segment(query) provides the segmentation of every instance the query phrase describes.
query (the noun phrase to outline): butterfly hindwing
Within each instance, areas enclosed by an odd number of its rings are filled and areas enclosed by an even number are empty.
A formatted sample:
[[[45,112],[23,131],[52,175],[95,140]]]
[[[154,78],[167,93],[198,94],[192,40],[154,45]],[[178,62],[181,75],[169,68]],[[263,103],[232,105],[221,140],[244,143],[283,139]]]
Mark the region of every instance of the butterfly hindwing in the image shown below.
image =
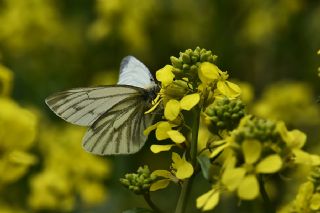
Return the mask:
[[[151,125],[154,116],[149,114],[144,114],[146,105],[145,101],[142,96],[139,98],[131,99],[117,105],[99,118],[88,130],[83,140],[83,147],[89,152],[100,155],[119,154],[128,154],[138,152],[144,144],[147,138],[143,134],[143,130],[149,125]]]

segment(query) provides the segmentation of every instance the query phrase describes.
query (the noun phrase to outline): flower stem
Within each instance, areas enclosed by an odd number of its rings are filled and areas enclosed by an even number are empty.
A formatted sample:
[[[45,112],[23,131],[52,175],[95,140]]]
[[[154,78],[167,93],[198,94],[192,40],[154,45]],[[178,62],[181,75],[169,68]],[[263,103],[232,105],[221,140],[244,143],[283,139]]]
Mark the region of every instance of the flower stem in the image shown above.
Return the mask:
[[[200,110],[197,106],[193,111],[193,116],[192,135],[190,151],[190,160],[193,167],[196,168],[197,160],[197,149],[198,135],[200,119]],[[190,193],[189,193],[191,188],[194,176],[194,173],[193,176],[183,182],[178,202],[177,204],[175,213],[183,213],[185,212],[187,200]]]
[[[192,134],[192,138],[190,152],[191,162],[194,168],[196,166],[197,162],[197,152],[198,136],[200,121],[200,110],[198,107],[195,107],[194,111],[193,109],[193,119]]]
[[[161,213],[161,211],[153,202],[150,197],[150,196],[149,192],[148,194],[144,194],[144,198],[145,200],[148,204],[151,209],[156,213]]]
[[[266,211],[266,212],[271,213],[276,213],[276,210],[269,197],[266,191],[264,182],[263,175],[259,175],[258,180],[259,178],[260,193],[262,197],[266,208],[265,207]]]

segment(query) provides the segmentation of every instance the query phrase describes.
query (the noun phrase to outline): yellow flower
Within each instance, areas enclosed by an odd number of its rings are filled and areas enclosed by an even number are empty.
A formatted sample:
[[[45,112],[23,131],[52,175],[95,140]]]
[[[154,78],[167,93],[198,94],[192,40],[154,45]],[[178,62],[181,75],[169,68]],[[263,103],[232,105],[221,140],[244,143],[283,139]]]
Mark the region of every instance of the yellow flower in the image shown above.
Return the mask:
[[[0,98],[0,127],[1,125],[0,132],[0,136],[1,140],[0,149],[5,150],[13,150],[17,149],[26,150],[30,148],[33,144],[35,140],[36,135],[37,123],[37,119],[35,115],[30,111],[21,107],[13,101],[9,99],[5,98]]]
[[[199,77],[202,83],[207,84],[208,84],[212,83],[220,78],[221,71],[217,66],[213,64],[208,62],[205,62],[201,64],[199,70]]]
[[[169,100],[166,105],[165,107],[164,114],[165,118],[170,121],[172,121],[176,119],[180,112],[180,102],[176,100],[172,99],[174,100]]]
[[[282,161],[280,156],[276,154],[271,154],[264,158],[259,161],[261,155],[262,147],[260,142],[255,140],[247,140],[242,143],[242,148],[244,156],[245,163],[241,167],[235,168],[233,166],[226,168],[222,176],[222,183],[226,186],[228,190],[233,191],[237,189],[238,196],[242,199],[247,200],[253,200],[258,196],[259,192],[259,186],[256,174],[269,174],[277,172],[282,168]]]
[[[179,101],[172,99],[167,102],[166,107],[165,105],[164,115],[167,120],[172,121],[176,119],[180,113],[181,110],[187,110],[187,111],[191,110],[194,106],[198,104],[200,100],[200,95],[197,93],[193,94],[190,94],[185,96]]]
[[[173,67],[170,65],[166,65],[166,66],[156,72],[156,79],[160,82],[161,82],[163,87],[164,87],[172,83],[175,76],[174,77],[173,71],[172,73]]]
[[[222,79],[223,80],[219,80],[217,84],[217,88],[222,95],[231,99],[233,99],[239,97],[241,93],[241,90],[239,86],[229,81]]]
[[[12,82],[13,76],[12,72],[8,69],[0,64],[0,95],[6,96],[10,95],[12,86]]]
[[[283,140],[294,155],[294,163],[299,164],[311,165],[312,166],[320,165],[320,156],[311,154],[302,150],[301,150],[304,145],[306,141],[307,137],[304,133],[298,130],[296,130],[288,131],[284,123],[285,122],[278,122],[276,127],[282,139]]]
[[[176,175],[177,178],[181,180],[184,179],[191,177],[191,174],[192,176],[194,170],[193,169],[192,165],[185,159],[185,156],[184,156],[181,158],[179,154],[173,152],[172,155],[172,159],[173,161],[172,166],[176,171],[175,175]]]
[[[151,174],[159,177],[163,177],[163,179],[158,180],[153,183],[150,188],[150,191],[154,191],[165,188],[169,185],[170,182],[178,183],[181,180],[187,179],[187,178],[191,177],[194,171],[193,166],[183,157],[181,158],[179,154],[178,154],[174,152],[172,154],[172,160],[173,162],[171,166],[171,171],[163,170],[156,170]]]
[[[215,188],[214,188],[202,195],[197,198],[196,203],[197,208],[202,210],[203,211],[207,211],[211,210],[216,207],[216,206],[219,202],[220,192]]]
[[[227,97],[233,99],[239,96],[240,96],[241,90],[239,86],[229,81],[227,81],[228,77],[228,75],[226,72],[222,72],[217,66],[208,62],[205,62],[200,65],[199,73],[199,77],[203,84],[211,84],[217,82],[217,90],[216,95],[218,96],[222,96]]]

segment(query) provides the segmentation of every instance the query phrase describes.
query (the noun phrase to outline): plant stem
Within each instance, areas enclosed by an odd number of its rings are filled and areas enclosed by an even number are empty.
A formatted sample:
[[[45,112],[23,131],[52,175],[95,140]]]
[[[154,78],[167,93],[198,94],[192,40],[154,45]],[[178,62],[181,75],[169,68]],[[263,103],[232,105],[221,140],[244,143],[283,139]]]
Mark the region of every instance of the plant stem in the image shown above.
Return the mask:
[[[192,128],[192,138],[190,151],[191,163],[193,166],[194,167],[196,166],[197,162],[197,152],[198,136],[200,121],[200,109],[196,106],[194,110],[193,111],[193,123],[194,121]]]
[[[259,178],[260,193],[262,197],[266,207],[266,212],[271,213],[276,213],[276,210],[269,197],[266,191],[264,182],[263,177],[263,175],[259,175],[258,180]]]
[[[156,213],[161,213],[161,211],[153,202],[150,197],[150,194],[144,194],[144,198],[145,200],[153,211]]]
[[[200,119],[200,109],[196,106],[194,110],[193,108],[193,116],[192,135],[190,151],[190,160],[193,167],[194,168],[196,168],[197,162],[197,149],[198,135]],[[183,182],[180,194],[176,208],[176,209],[175,213],[184,213],[186,208],[186,203],[189,195],[193,180],[194,176],[194,173],[191,177]]]

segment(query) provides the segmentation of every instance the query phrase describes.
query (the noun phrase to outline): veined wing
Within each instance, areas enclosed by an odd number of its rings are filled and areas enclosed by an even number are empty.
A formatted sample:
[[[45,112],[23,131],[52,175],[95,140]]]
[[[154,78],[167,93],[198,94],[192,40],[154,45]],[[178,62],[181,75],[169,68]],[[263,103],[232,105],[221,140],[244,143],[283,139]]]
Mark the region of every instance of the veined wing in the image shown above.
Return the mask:
[[[147,126],[151,125],[154,117],[154,115],[148,114],[143,114],[146,110],[146,101],[142,96],[139,98],[132,98],[128,99],[124,102],[120,103],[109,110],[98,119],[94,123],[87,132],[83,140],[83,148],[90,152],[99,155],[122,154],[131,154],[140,150],[144,144],[147,138],[143,133],[143,130],[147,128]]]
[[[85,126],[89,126],[93,124],[99,117],[109,110],[113,108],[121,103],[125,102],[130,99],[139,98],[146,92],[142,89],[130,86],[122,85],[116,85],[114,86],[107,86],[99,87],[83,88],[73,89],[62,92],[57,93],[47,98],[46,102],[50,109],[57,115],[66,121],[78,125]]]
[[[128,56],[124,58],[123,59],[121,63],[120,68],[119,80],[117,84],[124,85],[130,85],[142,88],[146,88],[150,86],[155,84],[154,78],[148,69],[144,64],[134,57],[132,56]]]

